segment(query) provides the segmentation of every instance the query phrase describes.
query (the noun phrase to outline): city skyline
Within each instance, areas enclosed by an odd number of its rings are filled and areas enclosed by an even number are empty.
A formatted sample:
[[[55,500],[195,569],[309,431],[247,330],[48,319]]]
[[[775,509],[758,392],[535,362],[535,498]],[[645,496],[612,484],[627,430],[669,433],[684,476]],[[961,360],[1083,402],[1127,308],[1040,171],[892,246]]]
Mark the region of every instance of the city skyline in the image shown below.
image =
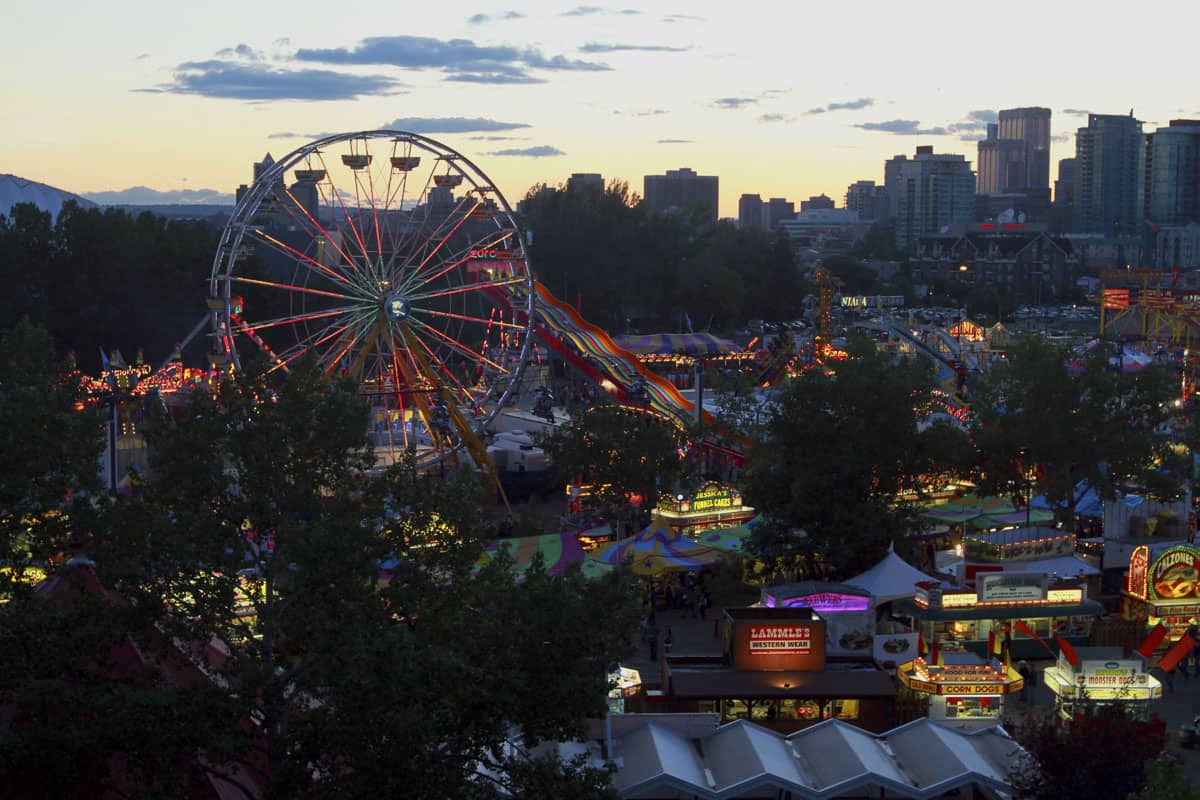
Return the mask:
[[[1124,31],[1079,2],[1039,8],[1036,19],[934,1],[900,17],[884,4],[793,8],[761,3],[731,7],[713,3],[574,6],[537,2],[397,10],[371,1],[332,16],[316,4],[209,4],[202,8],[164,6],[138,1],[99,7],[79,2],[14,11],[0,65],[11,77],[0,116],[6,142],[0,170],[87,196],[141,185],[175,198],[208,190],[229,196],[267,151],[278,157],[325,133],[395,127],[436,138],[477,162],[514,205],[536,183],[559,184],[578,171],[626,180],[640,195],[643,177],[685,167],[720,178],[720,216],[734,218],[743,192],[798,200],[825,192],[841,205],[846,188],[857,180],[883,181],[883,162],[927,144],[976,164],[976,145],[1000,109],[1042,105],[1051,109],[1051,174],[1061,158],[1074,156],[1074,130],[1087,125],[1087,113],[1134,114],[1148,133],[1176,118],[1200,117],[1200,105],[1183,79],[1189,73],[1182,48],[1156,52],[1152,80],[1125,59],[1090,56],[1129,48]],[[1040,58],[1004,59],[1014,41],[1027,41]],[[1170,2],[1172,19],[1200,18],[1192,7]],[[995,42],[996,68],[990,70],[986,43]]]

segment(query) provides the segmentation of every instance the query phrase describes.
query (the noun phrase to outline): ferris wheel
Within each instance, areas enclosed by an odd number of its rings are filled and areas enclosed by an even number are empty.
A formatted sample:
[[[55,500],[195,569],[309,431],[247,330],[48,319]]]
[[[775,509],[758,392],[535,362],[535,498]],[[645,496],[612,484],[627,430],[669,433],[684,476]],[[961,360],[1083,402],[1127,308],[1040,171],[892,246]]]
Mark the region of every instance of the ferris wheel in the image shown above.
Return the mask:
[[[268,371],[287,370],[309,356],[327,373],[355,378],[371,405],[376,444],[443,450],[466,446],[486,461],[478,437],[516,389],[530,349],[533,301],[532,278],[524,252],[525,239],[507,201],[486,175],[467,158],[443,144],[414,133],[380,130],[327,136],[261,165],[253,185],[241,195],[222,236],[211,274],[209,301],[216,365],[240,370],[257,357]]]

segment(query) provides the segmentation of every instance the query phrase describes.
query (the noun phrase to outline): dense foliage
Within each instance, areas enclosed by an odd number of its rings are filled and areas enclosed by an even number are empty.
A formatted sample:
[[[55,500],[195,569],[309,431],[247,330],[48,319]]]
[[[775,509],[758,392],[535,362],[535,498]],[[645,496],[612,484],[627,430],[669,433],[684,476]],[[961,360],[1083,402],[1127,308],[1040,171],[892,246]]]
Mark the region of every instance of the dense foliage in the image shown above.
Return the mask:
[[[208,279],[219,230],[204,221],[170,221],[146,211],[136,216],[117,209],[82,209],[68,202],[56,220],[30,203],[14,206],[9,217],[0,214],[0,281],[7,289],[0,297],[0,319],[10,322],[26,316],[48,329],[59,353],[74,349],[84,370],[94,373],[99,365],[99,350],[120,349],[130,358],[138,347],[145,347],[151,358],[164,359],[202,316]]]
[[[760,559],[785,572],[824,565],[836,577],[845,577],[875,564],[894,540],[898,548],[915,520],[912,501],[920,498],[929,480],[942,477],[969,461],[966,437],[943,421],[926,426],[934,384],[930,364],[922,359],[894,361],[867,340],[852,340],[849,357],[827,370],[811,369],[787,384],[766,407],[761,440],[750,449],[751,470],[746,480],[747,502],[763,511],[771,523],[758,526],[750,544]]]
[[[634,330],[681,330],[690,318],[695,329],[730,330],[750,319],[783,320],[798,317],[807,288],[796,267],[787,238],[773,238],[760,231],[740,229],[727,221],[713,225],[688,214],[650,214],[623,182],[612,182],[603,192],[578,189],[535,187],[520,205],[532,237],[530,257],[541,281],[568,304],[579,301],[585,318],[615,334]]]
[[[483,545],[496,533],[472,473],[439,480],[406,463],[376,475],[367,442],[365,410],[353,386],[334,384],[305,364],[280,383],[245,374],[213,396],[200,392],[173,420],[164,413],[148,427],[154,466],[139,497],[115,501],[96,497],[65,519],[66,546],[95,562],[94,568],[75,562],[49,599],[11,589],[0,609],[0,705],[13,723],[0,728],[0,768],[20,796],[92,796],[106,788],[146,796],[181,796],[212,780],[235,792],[259,785],[267,797],[355,797],[412,794],[419,775],[421,797],[609,796],[605,771],[547,758],[535,745],[580,736],[585,718],[604,711],[608,671],[628,649],[639,616],[623,571],[590,581],[577,572],[554,578],[534,564],[517,583],[505,556],[479,566]],[[74,396],[47,362],[38,369],[3,373],[0,415],[33,414],[52,440],[82,453],[64,484],[48,484],[49,470],[12,474],[6,485],[5,508],[60,507],[64,490],[95,480],[96,420],[63,407]],[[41,412],[22,403],[29,391],[63,400]],[[36,557],[64,546],[46,536],[33,550]],[[596,609],[604,609],[605,626],[594,626]]]

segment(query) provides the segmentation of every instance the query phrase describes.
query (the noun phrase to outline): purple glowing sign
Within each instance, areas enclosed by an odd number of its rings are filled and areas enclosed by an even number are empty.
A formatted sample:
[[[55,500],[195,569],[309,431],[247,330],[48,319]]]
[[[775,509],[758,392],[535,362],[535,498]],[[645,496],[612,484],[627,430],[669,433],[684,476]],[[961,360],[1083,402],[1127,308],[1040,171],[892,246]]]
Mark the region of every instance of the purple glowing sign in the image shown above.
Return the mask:
[[[820,612],[856,612],[870,610],[870,597],[829,592],[797,597],[792,597],[782,601],[782,606],[790,608],[808,608]],[[765,606],[773,608],[780,604],[773,595],[768,595],[765,600]]]

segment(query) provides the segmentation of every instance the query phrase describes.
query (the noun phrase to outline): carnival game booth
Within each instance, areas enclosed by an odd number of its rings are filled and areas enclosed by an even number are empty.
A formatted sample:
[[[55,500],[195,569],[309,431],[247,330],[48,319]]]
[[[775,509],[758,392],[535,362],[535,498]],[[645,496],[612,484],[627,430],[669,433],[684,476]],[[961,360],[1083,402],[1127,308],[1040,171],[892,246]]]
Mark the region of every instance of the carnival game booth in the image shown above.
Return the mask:
[[[838,719],[875,732],[886,730],[892,723],[896,686],[889,675],[866,664],[836,664],[826,662],[826,621],[810,608],[750,608],[725,609],[724,653],[720,656],[670,655],[663,661],[662,684],[669,712],[717,713],[722,721],[747,720],[786,734],[827,719]]]
[[[1137,719],[1148,720],[1150,712],[1149,702],[1162,697],[1162,685],[1147,669],[1146,659],[1135,653],[1130,657],[1125,657],[1123,647],[1079,647],[1061,649],[1056,663],[1043,671],[1045,684],[1055,696],[1056,711],[1063,720],[1070,720],[1075,714],[1074,704],[1083,698],[1098,704],[1119,704]]]
[[[1143,620],[1148,630],[1161,623],[1167,630],[1167,640],[1176,640],[1186,633],[1191,625],[1200,624],[1200,549],[1192,545],[1176,543],[1164,543],[1155,545],[1139,545],[1132,552],[1122,595],[1122,615],[1126,620]]]
[[[1024,678],[1009,665],[994,657],[986,660],[973,653],[938,653],[927,658],[922,656],[899,666],[897,674],[900,682],[914,692],[929,697],[929,719],[961,728],[970,728],[996,724],[1001,721],[1006,696],[1020,692],[1024,686]]]
[[[740,491],[731,486],[717,482],[709,482],[694,494],[663,494],[653,513],[661,525],[693,538],[711,529],[730,528],[749,522],[758,514],[754,508],[744,505]]]
[[[970,586],[944,586],[936,582],[918,584],[914,599],[900,602],[897,611],[911,618],[913,626],[927,643],[937,643],[945,653],[970,652],[985,658],[990,652],[989,642],[998,637],[1006,643],[1011,659],[1037,659],[1047,657],[1044,640],[1057,636],[1073,644],[1087,644],[1095,620],[1103,611],[1103,605],[1086,597],[1086,587],[1077,582],[1059,581],[1041,572],[1004,572],[980,573]]]

